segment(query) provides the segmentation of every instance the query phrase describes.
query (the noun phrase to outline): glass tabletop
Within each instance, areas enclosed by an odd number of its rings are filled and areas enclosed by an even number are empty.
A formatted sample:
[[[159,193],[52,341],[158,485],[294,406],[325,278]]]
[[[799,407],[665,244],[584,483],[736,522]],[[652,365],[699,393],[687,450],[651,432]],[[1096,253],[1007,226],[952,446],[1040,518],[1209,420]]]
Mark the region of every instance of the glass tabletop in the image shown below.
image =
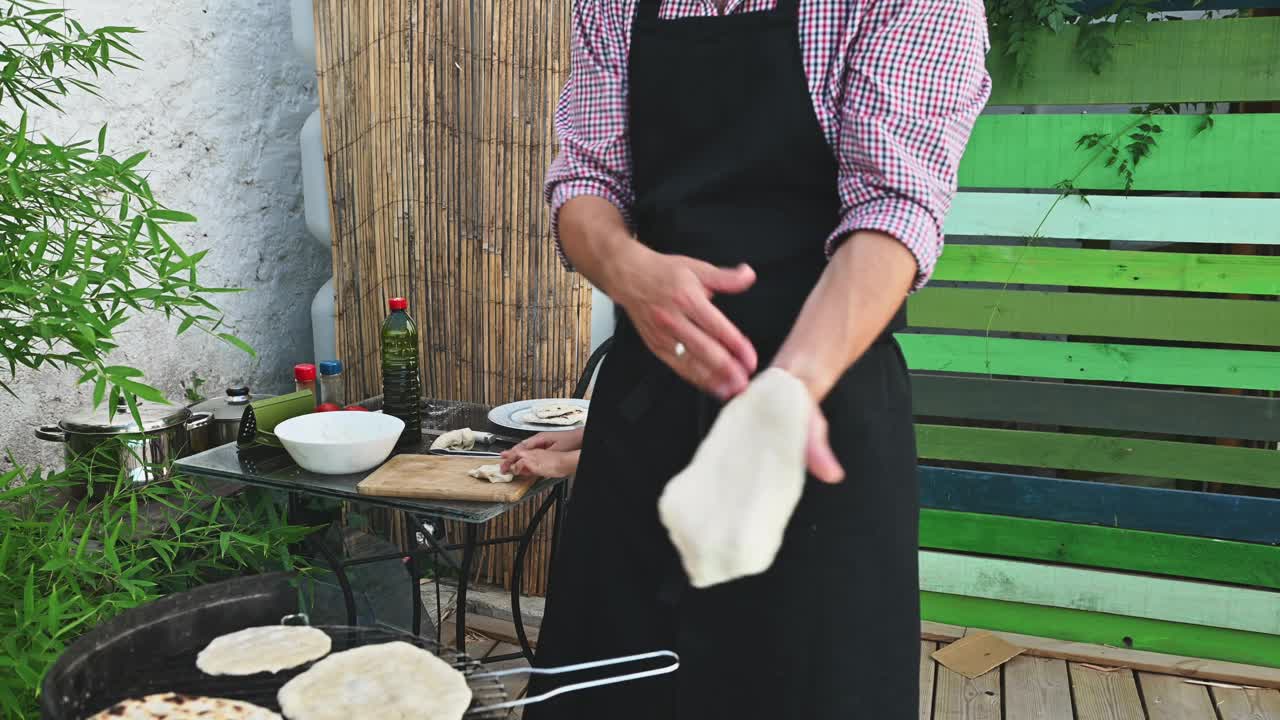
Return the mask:
[[[382,497],[358,494],[357,485],[374,471],[350,475],[322,475],[303,470],[282,450],[263,447],[241,452],[233,442],[177,461],[174,467],[180,472],[199,477],[229,480],[251,485],[358,502],[365,504],[436,516],[467,523],[482,523],[492,519],[558,483],[564,479],[544,479],[535,484],[521,500],[514,503],[428,500]],[[469,402],[428,400],[423,405],[423,431],[443,431],[464,427],[511,436],[522,437],[523,433],[492,425],[487,418],[489,406]],[[435,436],[425,434],[419,443],[398,448],[395,453],[426,453]],[[497,447],[508,447],[510,443],[498,443]],[[376,401],[364,405],[376,407]]]

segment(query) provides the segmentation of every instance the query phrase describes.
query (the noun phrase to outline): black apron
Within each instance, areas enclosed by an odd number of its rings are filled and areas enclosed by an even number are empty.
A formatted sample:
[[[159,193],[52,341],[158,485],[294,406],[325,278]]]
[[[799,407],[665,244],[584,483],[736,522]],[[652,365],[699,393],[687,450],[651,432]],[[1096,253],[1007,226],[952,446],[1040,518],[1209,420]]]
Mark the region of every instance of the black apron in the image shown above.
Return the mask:
[[[651,354],[622,313],[613,348],[601,367],[540,635],[536,665],[546,667],[661,649],[678,651],[683,664],[676,674],[567,695],[526,709],[527,720],[657,720],[701,718],[785,718],[917,720],[919,625],[916,456],[905,362],[889,333],[905,324],[901,312],[880,340],[845,374],[823,404],[835,453],[848,474],[845,483],[828,487],[810,477],[773,568],[761,575],[703,590],[691,588],[657,514],[657,499],[666,482],[686,466],[719,408],[715,401],[691,387]],[[815,115],[798,42],[797,0],[779,0],[776,11],[658,21],[658,0],[640,0],[630,52],[631,121],[637,238],[662,252],[692,256],[720,265],[751,264],[759,279],[744,295],[716,297],[716,304],[754,342],[764,368],[778,349],[825,266],[824,239],[840,221],[836,162]],[[539,678],[529,689],[534,695],[582,678]]]

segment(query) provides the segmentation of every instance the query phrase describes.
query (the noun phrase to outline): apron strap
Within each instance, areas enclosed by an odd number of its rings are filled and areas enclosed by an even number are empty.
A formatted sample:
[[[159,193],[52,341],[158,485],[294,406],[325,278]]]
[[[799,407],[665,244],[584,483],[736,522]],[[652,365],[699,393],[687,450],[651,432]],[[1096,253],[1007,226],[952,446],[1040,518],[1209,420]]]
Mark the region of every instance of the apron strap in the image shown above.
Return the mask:
[[[798,19],[799,15],[799,0],[778,0],[774,11],[780,16],[787,16]]]

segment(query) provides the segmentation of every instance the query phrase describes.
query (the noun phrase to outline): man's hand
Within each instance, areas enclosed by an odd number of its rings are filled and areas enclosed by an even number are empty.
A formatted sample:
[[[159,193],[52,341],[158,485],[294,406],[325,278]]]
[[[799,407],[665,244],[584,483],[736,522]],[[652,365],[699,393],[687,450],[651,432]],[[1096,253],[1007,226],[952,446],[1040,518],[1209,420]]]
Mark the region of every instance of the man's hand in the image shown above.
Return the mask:
[[[538,449],[546,449],[564,452],[581,449],[584,435],[584,428],[578,428],[573,430],[563,431],[542,432],[528,438],[502,453],[504,459],[518,451]]]
[[[820,407],[815,404],[810,424],[806,448],[806,464],[809,471],[819,480],[825,483],[833,484],[842,482],[845,474],[829,443],[828,434],[828,423]]]
[[[580,454],[579,450],[563,451],[544,449],[528,449],[516,450],[507,451],[512,454],[509,459],[504,456],[501,470],[519,476],[549,477],[554,478],[568,477],[576,472]]]
[[[661,254],[638,244],[631,247],[627,257],[619,259],[610,294],[624,309],[648,348],[685,380],[722,400],[727,400],[744,390],[757,367],[756,351],[750,342],[710,300],[717,294],[735,294],[745,292],[755,281],[754,271],[744,264],[734,268],[722,268],[684,256]],[[684,355],[676,354],[677,345],[684,346]]]

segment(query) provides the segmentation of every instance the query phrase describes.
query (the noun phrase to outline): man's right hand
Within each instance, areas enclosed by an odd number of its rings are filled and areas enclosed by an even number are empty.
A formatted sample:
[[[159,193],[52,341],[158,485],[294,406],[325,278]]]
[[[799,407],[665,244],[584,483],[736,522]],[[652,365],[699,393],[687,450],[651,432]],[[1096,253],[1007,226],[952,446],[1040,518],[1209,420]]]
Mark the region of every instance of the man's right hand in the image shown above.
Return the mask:
[[[627,311],[628,316],[649,349],[685,380],[722,400],[730,399],[745,389],[757,366],[758,358],[753,345],[711,301],[715,294],[742,294],[754,284],[756,277],[751,267],[722,268],[685,256],[660,254],[636,242],[624,257],[617,258],[609,290],[611,297]],[[676,353],[678,343],[686,350],[682,356]]]

